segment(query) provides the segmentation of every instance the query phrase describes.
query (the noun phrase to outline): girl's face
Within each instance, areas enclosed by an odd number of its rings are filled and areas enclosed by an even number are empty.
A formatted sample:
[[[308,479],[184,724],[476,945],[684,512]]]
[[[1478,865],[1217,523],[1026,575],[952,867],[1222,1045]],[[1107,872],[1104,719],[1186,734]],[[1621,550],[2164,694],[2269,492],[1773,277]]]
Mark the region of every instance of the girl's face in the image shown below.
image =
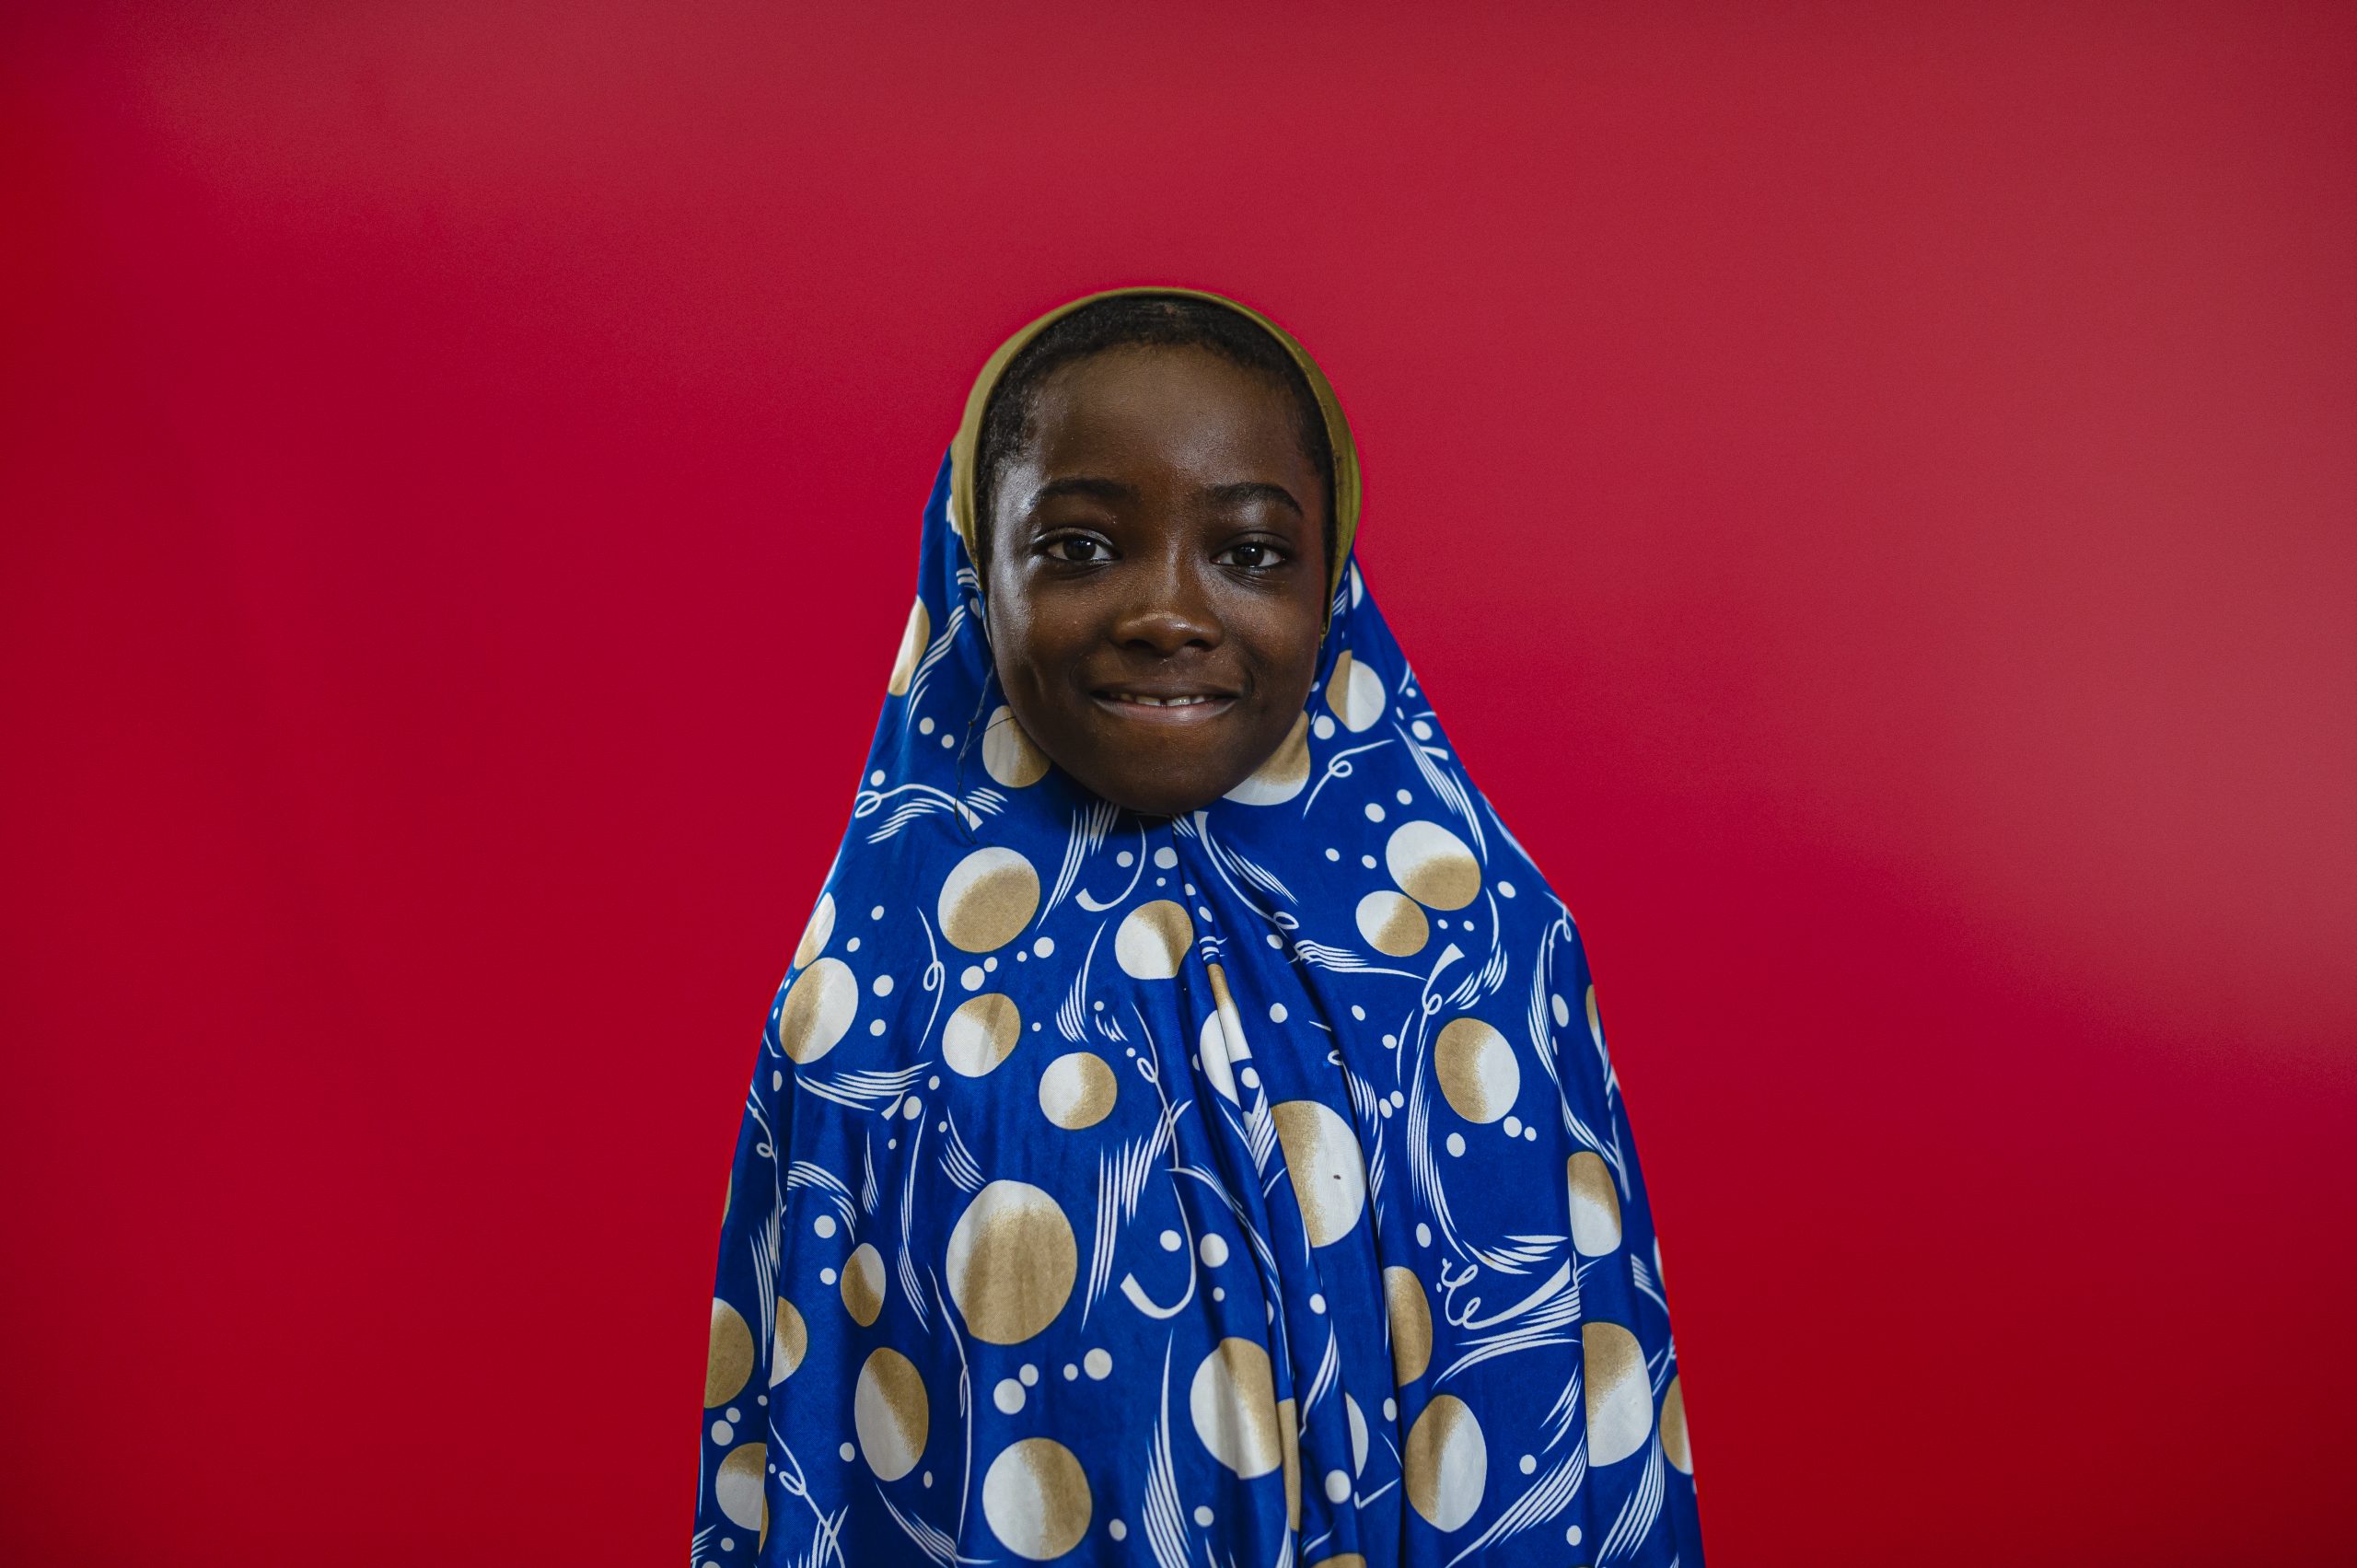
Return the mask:
[[[1056,763],[1108,800],[1141,812],[1171,817],[1206,806],[1239,784],[1276,749],[1306,703],[1322,633],[1328,575],[1324,480],[1298,441],[1295,403],[1286,389],[1208,351],[1189,347],[1120,347],[1062,366],[1041,384],[1029,442],[998,475],[988,528],[987,610],[997,673],[1016,720]]]

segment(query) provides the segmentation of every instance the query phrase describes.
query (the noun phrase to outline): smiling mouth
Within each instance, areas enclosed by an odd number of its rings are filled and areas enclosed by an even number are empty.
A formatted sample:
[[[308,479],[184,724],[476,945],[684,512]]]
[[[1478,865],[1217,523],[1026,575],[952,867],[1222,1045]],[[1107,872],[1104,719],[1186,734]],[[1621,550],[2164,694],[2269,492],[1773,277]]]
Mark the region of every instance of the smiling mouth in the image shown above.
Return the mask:
[[[1162,724],[1206,721],[1227,711],[1237,700],[1232,693],[1213,691],[1162,692],[1111,689],[1094,693],[1096,702],[1121,717],[1138,722]]]
[[[1212,693],[1200,693],[1182,695],[1162,696],[1120,691],[1108,694],[1112,701],[1158,707],[1175,707],[1190,706],[1225,699]]]

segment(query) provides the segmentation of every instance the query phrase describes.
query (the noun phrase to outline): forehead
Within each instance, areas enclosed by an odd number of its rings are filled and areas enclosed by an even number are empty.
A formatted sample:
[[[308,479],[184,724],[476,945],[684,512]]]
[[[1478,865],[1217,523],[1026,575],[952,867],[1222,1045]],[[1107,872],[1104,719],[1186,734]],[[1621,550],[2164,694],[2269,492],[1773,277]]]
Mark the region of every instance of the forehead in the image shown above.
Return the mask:
[[[1236,364],[1213,351],[1191,346],[1123,346],[1099,352],[1059,367],[1041,382],[1028,422],[1029,436],[1017,459],[1051,470],[1088,464],[1159,462],[1184,469],[1248,467],[1274,470],[1307,469],[1293,394],[1269,377]]]

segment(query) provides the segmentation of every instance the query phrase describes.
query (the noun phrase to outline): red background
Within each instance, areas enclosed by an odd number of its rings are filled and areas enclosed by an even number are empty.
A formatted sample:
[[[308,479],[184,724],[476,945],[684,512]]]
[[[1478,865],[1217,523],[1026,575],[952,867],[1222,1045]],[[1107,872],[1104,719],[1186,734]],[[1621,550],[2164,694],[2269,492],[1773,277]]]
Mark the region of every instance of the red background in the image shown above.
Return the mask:
[[[1038,308],[1111,283],[1176,280],[1234,291],[1296,328],[1339,383],[1364,444],[1368,574],[1481,779],[1584,922],[1667,1245],[1713,1561],[1728,1565],[2328,1562],[2357,1553],[2347,1465],[2357,1447],[2357,28],[2347,6],[1487,6],[958,7],[353,3],[14,6],[0,27],[6,350],[0,594],[6,1090],[0,1097],[0,1559],[30,1564],[649,1563],[684,1551],[718,1199],[761,1016],[837,838],[911,589],[916,513],[978,361]]]

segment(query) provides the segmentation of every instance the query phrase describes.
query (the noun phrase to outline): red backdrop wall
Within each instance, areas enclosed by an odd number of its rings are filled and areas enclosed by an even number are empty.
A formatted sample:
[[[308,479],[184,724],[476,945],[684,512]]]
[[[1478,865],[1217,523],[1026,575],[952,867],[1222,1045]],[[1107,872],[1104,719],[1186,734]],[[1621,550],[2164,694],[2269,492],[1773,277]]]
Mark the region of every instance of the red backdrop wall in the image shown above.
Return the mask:
[[[6,1088],[0,1096],[0,1559],[30,1564],[644,1563],[683,1551],[718,1199],[760,1020],[838,835],[912,583],[915,514],[979,359],[1019,320],[1084,288],[1167,279],[1233,290],[1295,326],[1342,389],[1367,461],[1363,560],[1481,779],[1583,920],[1665,1230],[1713,1559],[1725,1564],[2343,1562],[2357,1551],[2346,1467],[2356,1444],[2357,1113],[2357,29],[2346,6],[1020,7],[240,3],[13,6],[0,29],[6,193],[0,628]]]

